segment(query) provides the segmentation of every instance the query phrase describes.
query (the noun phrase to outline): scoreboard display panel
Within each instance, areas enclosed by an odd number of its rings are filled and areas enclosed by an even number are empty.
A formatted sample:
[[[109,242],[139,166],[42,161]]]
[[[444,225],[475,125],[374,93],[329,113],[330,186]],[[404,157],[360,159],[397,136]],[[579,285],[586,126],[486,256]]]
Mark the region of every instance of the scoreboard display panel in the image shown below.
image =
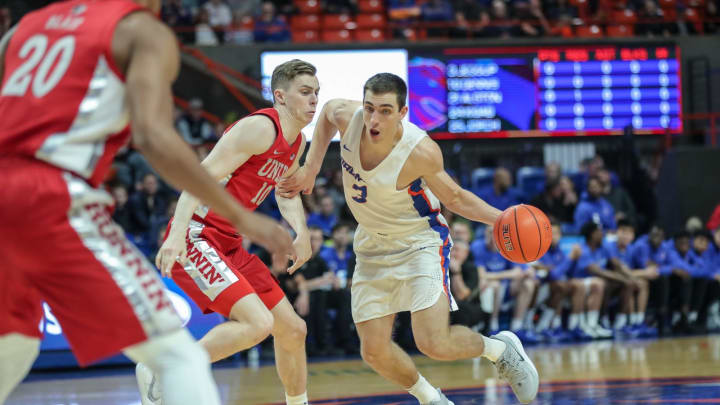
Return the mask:
[[[410,53],[408,64],[410,119],[437,138],[598,135],[620,134],[629,125],[639,134],[678,132],[682,130],[680,117],[681,101],[679,52],[674,44],[646,46],[603,45],[599,46],[581,46],[462,48],[429,49]]]

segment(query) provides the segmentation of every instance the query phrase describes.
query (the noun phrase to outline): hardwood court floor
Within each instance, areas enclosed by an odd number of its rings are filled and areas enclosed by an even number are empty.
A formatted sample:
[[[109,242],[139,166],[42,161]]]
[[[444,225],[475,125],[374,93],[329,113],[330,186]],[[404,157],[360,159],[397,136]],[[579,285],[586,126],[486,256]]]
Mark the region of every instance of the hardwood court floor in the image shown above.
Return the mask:
[[[586,404],[671,403],[687,404],[698,403],[720,403],[720,334],[711,336],[633,341],[611,341],[549,347],[541,346],[527,350],[535,362],[541,377],[541,385],[536,404]],[[137,405],[139,400],[133,375],[129,369],[121,376],[98,376],[94,371],[74,372],[55,378],[24,382],[11,396],[6,405]],[[418,404],[407,393],[382,379],[359,360],[316,363],[309,365],[309,394],[313,404]],[[507,386],[498,381],[494,367],[485,360],[438,362],[416,355],[415,360],[422,374],[433,384],[440,387],[455,404],[513,404],[517,402]],[[225,404],[284,404],[283,390],[272,365],[258,368],[223,368],[213,371]]]

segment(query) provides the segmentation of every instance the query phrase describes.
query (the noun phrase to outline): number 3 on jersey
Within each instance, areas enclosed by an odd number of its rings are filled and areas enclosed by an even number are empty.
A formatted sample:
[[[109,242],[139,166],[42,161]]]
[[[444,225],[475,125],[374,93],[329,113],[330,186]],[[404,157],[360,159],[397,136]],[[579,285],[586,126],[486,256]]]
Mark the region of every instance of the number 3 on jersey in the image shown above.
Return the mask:
[[[358,186],[357,184],[353,184],[353,189],[357,190],[361,193],[360,194],[359,196],[353,196],[352,199],[357,202],[360,203],[364,203],[368,200],[366,199],[367,195],[367,186]]]
[[[57,85],[67,71],[73,56],[75,47],[75,38],[70,35],[61,38],[48,49],[48,39],[46,35],[38,34],[29,38],[20,49],[19,58],[25,60],[9,77],[0,95],[5,96],[24,96],[32,81],[32,92],[37,99],[43,97]],[[39,65],[33,76],[32,71]]]

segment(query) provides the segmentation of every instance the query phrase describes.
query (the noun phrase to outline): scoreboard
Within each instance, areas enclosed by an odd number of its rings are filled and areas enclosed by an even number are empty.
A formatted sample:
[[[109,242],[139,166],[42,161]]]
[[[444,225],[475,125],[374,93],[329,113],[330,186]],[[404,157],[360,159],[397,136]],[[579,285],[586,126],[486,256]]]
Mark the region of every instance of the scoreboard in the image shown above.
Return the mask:
[[[434,138],[595,135],[619,134],[629,125],[641,134],[676,132],[682,131],[679,52],[673,43],[648,46],[601,45],[597,46],[507,47],[431,49],[408,53],[408,72],[410,120],[429,132]]]

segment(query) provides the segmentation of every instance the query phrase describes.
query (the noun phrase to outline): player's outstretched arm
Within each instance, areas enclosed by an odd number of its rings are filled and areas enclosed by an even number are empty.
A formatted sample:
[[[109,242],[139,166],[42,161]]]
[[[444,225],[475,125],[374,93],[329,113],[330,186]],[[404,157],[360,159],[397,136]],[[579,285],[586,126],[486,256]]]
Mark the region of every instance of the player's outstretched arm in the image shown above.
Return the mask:
[[[292,175],[280,181],[277,189],[278,195],[288,198],[296,195],[301,191],[305,194],[311,193],[313,188],[315,179],[320,170],[329,145],[337,130],[342,138],[345,132],[354,112],[363,104],[358,101],[339,99],[334,99],[327,102],[321,111],[316,124],[310,148],[305,159],[304,165]]]
[[[176,132],[172,124],[172,106],[171,85],[177,75],[179,67],[179,56],[176,38],[168,28],[148,13],[138,12],[130,15],[119,23],[113,37],[113,58],[126,74],[127,102],[129,106],[134,144],[160,174],[174,186],[195,195],[233,223],[239,231],[247,234],[275,255],[283,257],[292,253],[292,241],[287,232],[277,232],[281,227],[275,221],[242,208],[198,162],[197,157]]]
[[[312,253],[311,248],[305,213],[300,196],[296,195],[293,197],[287,198],[279,195],[276,187],[276,198],[281,214],[297,234],[293,244],[295,253],[291,267],[287,269],[288,273],[292,274],[306,262],[310,258]],[[293,175],[299,168],[299,158],[297,158],[289,169],[282,177],[287,177]],[[301,156],[306,146],[305,137],[301,132],[302,138],[300,148],[297,154]]]
[[[492,226],[499,215],[501,211],[491,206],[471,192],[460,187],[449,175],[444,169],[442,152],[437,144],[429,138],[424,138],[415,148],[406,164],[411,173],[423,178],[430,189],[445,206],[451,211],[468,219],[487,224]]]

